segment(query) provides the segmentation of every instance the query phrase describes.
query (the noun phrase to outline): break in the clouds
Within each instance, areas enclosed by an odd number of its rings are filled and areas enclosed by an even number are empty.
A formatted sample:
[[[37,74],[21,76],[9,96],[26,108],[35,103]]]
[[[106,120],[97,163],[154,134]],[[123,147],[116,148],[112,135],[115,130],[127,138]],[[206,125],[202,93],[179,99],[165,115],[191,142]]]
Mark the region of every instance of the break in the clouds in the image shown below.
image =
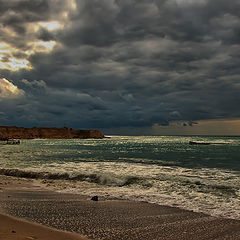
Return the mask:
[[[124,0],[73,0],[69,1],[59,0],[0,0],[0,7],[0,120],[0,124],[32,126],[46,125],[69,126],[81,128],[106,128],[158,126],[169,126],[172,121],[183,121],[182,126],[202,120],[240,118],[240,44],[240,2],[235,0]]]

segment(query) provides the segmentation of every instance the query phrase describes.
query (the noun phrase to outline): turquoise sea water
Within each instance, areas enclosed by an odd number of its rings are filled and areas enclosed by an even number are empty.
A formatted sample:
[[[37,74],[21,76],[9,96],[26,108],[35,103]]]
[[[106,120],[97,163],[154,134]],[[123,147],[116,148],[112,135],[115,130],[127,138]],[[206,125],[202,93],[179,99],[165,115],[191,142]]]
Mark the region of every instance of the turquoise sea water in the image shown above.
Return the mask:
[[[212,215],[240,219],[240,137],[222,137],[156,136],[114,136],[110,138],[94,140],[90,139],[84,140],[79,139],[67,140],[23,140],[21,145],[0,145],[0,169],[19,169],[13,173],[19,175],[21,169],[28,173],[39,173],[38,177],[56,179],[63,179],[58,183],[62,185],[62,180],[66,181],[75,180],[68,188],[61,191],[74,192],[89,195],[95,195],[135,200],[180,207],[186,209],[208,213]],[[95,184],[91,187],[82,190],[77,184],[83,181]],[[211,145],[188,145],[189,141],[211,142]],[[37,176],[32,174],[32,178]]]

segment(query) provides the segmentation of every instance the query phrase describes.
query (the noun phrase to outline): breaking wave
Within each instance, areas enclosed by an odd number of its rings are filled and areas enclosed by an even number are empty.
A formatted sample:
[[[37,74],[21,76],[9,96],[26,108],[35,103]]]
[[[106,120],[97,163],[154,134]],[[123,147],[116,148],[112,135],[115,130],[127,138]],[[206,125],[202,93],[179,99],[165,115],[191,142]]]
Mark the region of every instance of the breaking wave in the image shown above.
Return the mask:
[[[111,186],[115,186],[119,187],[128,186],[134,184],[142,185],[143,186],[147,187],[151,187],[151,184],[146,182],[144,179],[134,176],[129,176],[125,177],[121,176],[103,175],[97,174],[78,174],[60,173],[42,172],[28,171],[16,169],[0,169],[0,175],[10,176],[22,178],[37,179],[59,180],[68,180],[85,181],[102,185]]]

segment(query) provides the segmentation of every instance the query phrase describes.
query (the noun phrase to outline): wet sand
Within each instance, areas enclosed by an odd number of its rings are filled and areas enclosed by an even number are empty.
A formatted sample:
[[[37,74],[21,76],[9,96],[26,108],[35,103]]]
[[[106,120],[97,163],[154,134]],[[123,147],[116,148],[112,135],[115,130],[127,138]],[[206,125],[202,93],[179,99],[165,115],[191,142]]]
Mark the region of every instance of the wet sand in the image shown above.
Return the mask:
[[[91,201],[89,197],[73,194],[68,194],[58,193],[44,189],[33,184],[32,180],[12,178],[12,177],[0,176],[1,183],[0,188],[0,212],[41,224],[56,229],[78,233],[93,239],[116,240],[121,239],[125,240],[138,239],[138,240],[145,239],[149,240],[156,239],[166,239],[170,240],[183,239],[220,239],[240,239],[240,221],[213,217],[203,214],[184,210],[176,208],[147,203],[112,199],[100,199],[97,202]],[[3,226],[0,230],[1,231],[5,231]],[[30,235],[26,232],[25,236]],[[9,238],[0,238],[7,240]],[[26,238],[17,238],[20,239],[28,239]],[[61,239],[59,238],[50,238],[53,239]],[[40,237],[37,239],[45,239]]]

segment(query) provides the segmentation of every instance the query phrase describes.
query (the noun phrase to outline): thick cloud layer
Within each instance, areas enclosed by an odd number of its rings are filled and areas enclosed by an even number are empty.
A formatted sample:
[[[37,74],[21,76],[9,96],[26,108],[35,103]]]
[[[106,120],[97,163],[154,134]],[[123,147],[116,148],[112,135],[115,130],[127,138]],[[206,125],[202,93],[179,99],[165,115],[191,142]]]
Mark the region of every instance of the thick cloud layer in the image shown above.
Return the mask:
[[[155,124],[167,126],[171,121],[180,120],[190,123],[203,119],[240,118],[240,103],[240,3],[235,0],[151,0],[80,0],[76,1],[52,0],[0,0],[0,42],[5,45],[0,46],[0,77],[14,84],[24,93],[18,98],[0,98],[0,124],[12,124],[28,126],[47,125],[67,126],[82,128],[100,128],[128,126],[151,126]],[[46,22],[56,22],[59,26],[55,28],[46,27]],[[13,58],[25,62],[20,62],[17,69],[12,66]],[[11,52],[5,51],[10,47]]]

